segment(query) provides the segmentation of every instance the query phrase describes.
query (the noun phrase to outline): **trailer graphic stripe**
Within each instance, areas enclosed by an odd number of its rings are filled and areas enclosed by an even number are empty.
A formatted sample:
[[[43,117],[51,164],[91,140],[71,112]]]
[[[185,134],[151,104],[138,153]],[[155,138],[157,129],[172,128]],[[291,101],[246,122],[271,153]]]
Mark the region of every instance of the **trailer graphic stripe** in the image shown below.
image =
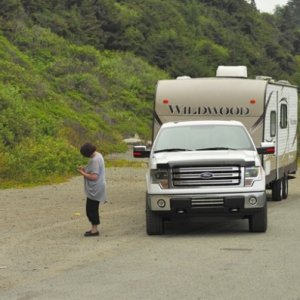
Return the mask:
[[[258,119],[253,125],[250,129],[250,133],[251,131],[252,133],[259,127],[263,125],[263,122],[265,117],[265,113],[269,104],[271,100],[272,95],[274,91],[272,91],[269,95],[268,99],[265,105],[264,110],[262,114]]]

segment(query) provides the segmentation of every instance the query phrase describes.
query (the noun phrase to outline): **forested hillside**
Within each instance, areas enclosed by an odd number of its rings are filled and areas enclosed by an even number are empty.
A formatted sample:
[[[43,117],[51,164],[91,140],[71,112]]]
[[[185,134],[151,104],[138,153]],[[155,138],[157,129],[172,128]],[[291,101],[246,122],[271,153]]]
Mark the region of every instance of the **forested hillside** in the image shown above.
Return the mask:
[[[151,135],[150,129],[152,104],[156,80],[185,74],[195,77],[214,76],[217,65],[247,65],[250,76],[267,75],[279,79],[286,79],[300,86],[300,0],[291,0],[287,6],[277,9],[274,15],[258,13],[254,1],[234,0],[55,0],[0,0],[0,181],[25,182],[43,181],[58,175],[69,175],[74,172],[76,164],[83,163],[77,149],[83,142],[89,140],[97,143],[104,153],[126,150],[121,140],[136,133],[148,140]]]
[[[121,142],[124,137],[132,136],[136,131],[142,137],[149,137],[149,123],[152,106],[153,88],[158,77],[167,77],[165,73],[149,65],[144,61],[128,53],[100,52],[89,46],[78,46],[69,43],[49,31],[37,26],[24,30],[14,37],[18,47],[14,46],[4,36],[0,37],[0,110],[0,133],[1,137],[0,148],[0,170],[2,178],[29,180],[41,179],[49,175],[63,175],[74,171],[76,164],[82,163],[78,152],[78,147],[87,140],[96,142],[104,153],[115,152],[125,150],[125,145]]]

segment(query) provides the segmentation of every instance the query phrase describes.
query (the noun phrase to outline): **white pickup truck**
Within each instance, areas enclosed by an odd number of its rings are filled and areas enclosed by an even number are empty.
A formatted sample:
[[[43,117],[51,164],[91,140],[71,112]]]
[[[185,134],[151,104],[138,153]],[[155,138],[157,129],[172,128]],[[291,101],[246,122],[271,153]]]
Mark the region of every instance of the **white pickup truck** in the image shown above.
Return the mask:
[[[259,154],[272,154],[275,150],[273,143],[262,143],[261,148],[256,148],[250,135],[244,125],[237,121],[185,121],[181,122],[169,122],[162,125],[153,143],[151,150],[147,150],[145,146],[134,146],[134,157],[149,157],[149,169],[146,175],[147,188],[146,193],[146,222],[148,235],[164,234],[164,221],[185,217],[212,218],[240,218],[249,220],[249,231],[254,232],[265,232],[267,228],[267,209],[265,175]]]

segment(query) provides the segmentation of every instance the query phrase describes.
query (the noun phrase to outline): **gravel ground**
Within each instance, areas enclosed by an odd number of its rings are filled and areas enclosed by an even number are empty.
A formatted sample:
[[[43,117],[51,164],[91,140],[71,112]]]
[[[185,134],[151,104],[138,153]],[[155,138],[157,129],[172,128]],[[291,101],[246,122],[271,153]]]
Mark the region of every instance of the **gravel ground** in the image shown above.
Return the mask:
[[[25,189],[14,189],[0,190],[0,245],[0,292],[31,283],[38,279],[45,279],[55,276],[59,273],[95,261],[101,256],[109,255],[129,243],[140,235],[144,234],[144,214],[145,168],[107,168],[108,195],[109,201],[100,208],[101,223],[100,228],[100,237],[84,238],[83,233],[90,227],[85,214],[85,197],[83,191],[83,177],[75,177],[65,183]],[[95,244],[95,239],[99,242]]]
[[[288,200],[277,202],[268,200],[268,212],[269,224],[268,231],[262,234],[248,233],[248,220],[235,220],[231,222],[224,222],[180,224],[168,224],[165,236],[148,237],[145,232],[145,168],[107,168],[107,178],[109,202],[100,208],[101,222],[99,237],[86,238],[82,235],[90,226],[85,215],[85,202],[82,177],[78,176],[65,183],[25,189],[0,190],[0,298],[4,300],[39,300],[68,299],[77,300],[94,298],[99,299],[224,299],[228,300],[251,299],[276,299],[300,300],[299,277],[299,235],[300,221],[298,217],[300,206],[300,181],[298,177],[290,182],[290,194]],[[128,153],[124,155],[111,155],[109,159],[129,159]]]

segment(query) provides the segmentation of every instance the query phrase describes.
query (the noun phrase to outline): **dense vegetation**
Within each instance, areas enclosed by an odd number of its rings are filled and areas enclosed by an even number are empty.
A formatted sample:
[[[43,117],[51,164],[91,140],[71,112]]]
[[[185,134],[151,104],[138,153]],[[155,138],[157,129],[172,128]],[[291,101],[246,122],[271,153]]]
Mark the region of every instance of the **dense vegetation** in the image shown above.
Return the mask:
[[[73,174],[76,164],[83,163],[77,149],[83,142],[89,140],[97,143],[104,153],[126,150],[122,139],[137,133],[144,139],[150,138],[151,111],[155,84],[158,79],[185,74],[193,76],[214,76],[217,65],[247,65],[250,75],[267,75],[279,79],[286,79],[300,86],[300,0],[292,0],[284,7],[277,9],[274,15],[258,13],[254,1],[236,0],[52,0],[0,0],[0,182],[41,182],[54,177]]]

